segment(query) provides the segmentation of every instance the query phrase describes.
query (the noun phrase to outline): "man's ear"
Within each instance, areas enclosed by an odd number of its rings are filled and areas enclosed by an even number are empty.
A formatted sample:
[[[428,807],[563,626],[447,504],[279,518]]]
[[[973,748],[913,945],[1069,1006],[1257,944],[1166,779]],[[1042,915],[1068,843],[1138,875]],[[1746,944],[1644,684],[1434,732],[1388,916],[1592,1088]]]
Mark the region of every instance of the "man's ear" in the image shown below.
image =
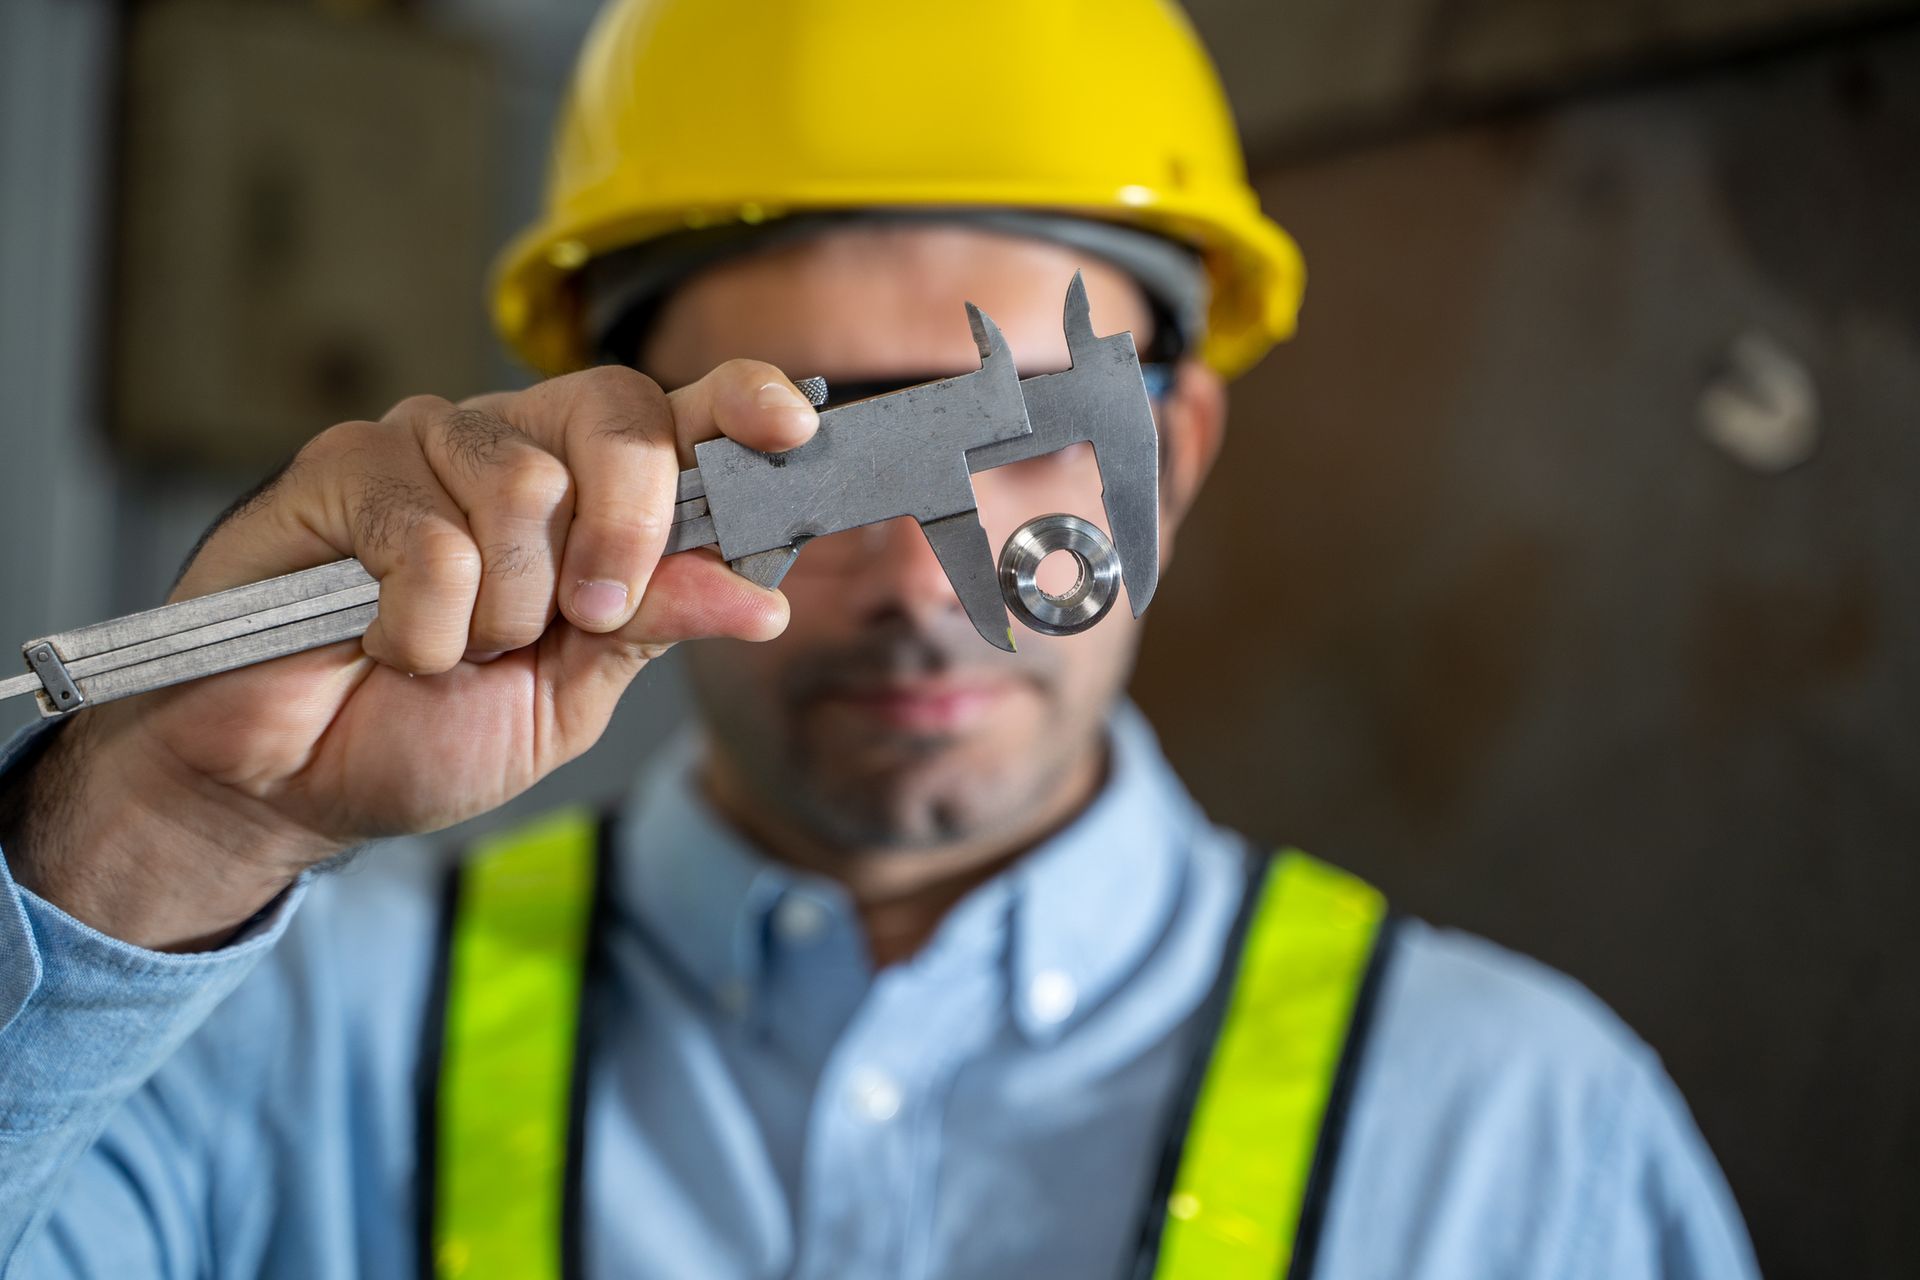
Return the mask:
[[[1162,437],[1161,460],[1161,557],[1163,565],[1170,560],[1175,536],[1214,465],[1224,439],[1227,400],[1224,382],[1216,372],[1196,359],[1184,359],[1178,364],[1173,385],[1159,407],[1159,427]]]

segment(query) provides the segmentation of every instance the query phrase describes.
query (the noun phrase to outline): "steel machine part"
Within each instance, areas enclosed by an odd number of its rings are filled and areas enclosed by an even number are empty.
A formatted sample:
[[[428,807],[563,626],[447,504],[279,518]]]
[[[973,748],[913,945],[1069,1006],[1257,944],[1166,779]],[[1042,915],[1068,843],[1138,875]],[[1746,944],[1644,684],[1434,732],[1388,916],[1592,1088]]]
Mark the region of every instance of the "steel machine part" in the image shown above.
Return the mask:
[[[1084,285],[1077,273],[1067,291],[1064,320],[1072,367],[1021,381],[1004,337],[990,319],[971,305],[967,310],[982,364],[978,370],[822,411],[814,439],[782,454],[763,454],[722,438],[696,445],[698,465],[681,473],[665,554],[714,545],[736,571],[767,587],[777,585],[809,539],[907,515],[919,522],[976,631],[1003,650],[1014,648],[1006,606],[995,562],[974,501],[972,474],[1086,441],[1094,448],[1112,540],[1101,572],[1124,578],[1136,616],[1155,594],[1158,564],[1158,447],[1152,410],[1130,333],[1098,338],[1092,331]],[[47,717],[362,636],[377,613],[380,583],[352,558],[31,641],[23,648],[28,673],[0,682],[0,698],[33,692]],[[825,402],[824,382],[809,378],[798,385],[817,403]]]
[[[1032,519],[1015,531],[1003,545],[998,564],[1001,589],[1011,613],[1030,629],[1047,636],[1069,636],[1087,630],[1107,615],[1118,597],[1122,576],[1120,559],[1111,541],[1093,524],[1072,514],[1056,513]],[[1074,559],[1079,570],[1074,584],[1064,593],[1048,592],[1038,581],[1041,563],[1058,551]]]

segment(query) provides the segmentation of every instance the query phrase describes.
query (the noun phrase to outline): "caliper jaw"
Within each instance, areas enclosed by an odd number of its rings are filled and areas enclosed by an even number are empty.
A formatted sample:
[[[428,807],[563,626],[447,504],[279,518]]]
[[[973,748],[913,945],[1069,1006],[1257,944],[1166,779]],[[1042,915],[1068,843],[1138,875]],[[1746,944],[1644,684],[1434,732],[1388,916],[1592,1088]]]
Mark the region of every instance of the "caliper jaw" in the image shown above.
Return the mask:
[[[907,515],[918,521],[976,631],[1007,652],[1014,646],[992,548],[979,519],[970,474],[1048,454],[1085,441],[1092,445],[1102,481],[1102,500],[1133,613],[1138,616],[1152,599],[1158,580],[1158,438],[1131,334],[1094,335],[1083,277],[1077,272],[1067,290],[1063,321],[1072,367],[1021,381],[1005,339],[993,322],[970,303],[967,312],[982,362],[977,371],[822,412],[817,436],[796,450],[766,455],[721,438],[699,444],[696,453],[718,549],[736,571],[765,586],[778,586],[807,539]]]
[[[966,456],[973,473],[1048,454],[1084,441],[1092,444],[1103,484],[1102,497],[1110,535],[1118,551],[1131,609],[1136,618],[1144,611],[1157,589],[1159,513],[1158,436],[1131,333],[1123,332],[1103,338],[1094,335],[1083,276],[1076,271],[1067,291],[1063,320],[1071,362],[1069,370],[1029,378],[1021,382],[1031,433],[972,448]]]
[[[984,445],[1016,440],[1030,433],[1026,403],[1010,349],[996,324],[969,303],[968,317],[982,361],[980,370],[828,410],[820,414],[820,429],[809,443],[782,453],[764,454],[723,438],[700,443],[695,450],[719,550],[735,570],[766,587],[779,584],[806,540],[906,515],[919,522],[976,631],[998,648],[1013,650],[1011,629],[996,577],[995,559],[979,518],[971,481],[970,451]]]

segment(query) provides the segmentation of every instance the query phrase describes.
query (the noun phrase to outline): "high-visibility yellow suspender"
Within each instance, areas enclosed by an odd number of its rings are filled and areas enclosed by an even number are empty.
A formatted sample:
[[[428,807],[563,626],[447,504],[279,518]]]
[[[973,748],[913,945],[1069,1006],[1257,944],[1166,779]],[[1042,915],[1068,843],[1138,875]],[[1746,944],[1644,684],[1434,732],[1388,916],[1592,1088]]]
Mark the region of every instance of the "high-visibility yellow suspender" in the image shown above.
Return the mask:
[[[595,883],[599,820],[590,810],[568,810],[484,841],[457,872],[447,952],[437,1097],[433,1100],[431,1272],[438,1280],[557,1280],[562,1274],[566,1172],[577,1035]]]
[[[1357,1052],[1356,1017],[1365,1018],[1363,997],[1386,916],[1384,897],[1366,883],[1293,849],[1269,861],[1243,912],[1237,970],[1225,974],[1232,984],[1168,1184],[1148,1214],[1163,1215],[1150,1275],[1159,1280],[1302,1280],[1313,1261],[1303,1230],[1316,1230],[1342,1119],[1337,1091],[1349,1086]]]
[[[1364,882],[1290,849],[1260,864],[1229,945],[1212,1014],[1218,1027],[1196,1060],[1190,1096],[1182,1101],[1133,1274],[1157,1280],[1305,1280],[1369,999],[1383,952],[1384,898]],[[573,809],[485,841],[460,870],[449,914],[437,1071],[424,1102],[423,1271],[432,1280],[561,1280],[579,1246],[577,1222],[568,1223],[570,1125],[575,1123],[580,1011],[590,946],[600,823],[591,812]]]

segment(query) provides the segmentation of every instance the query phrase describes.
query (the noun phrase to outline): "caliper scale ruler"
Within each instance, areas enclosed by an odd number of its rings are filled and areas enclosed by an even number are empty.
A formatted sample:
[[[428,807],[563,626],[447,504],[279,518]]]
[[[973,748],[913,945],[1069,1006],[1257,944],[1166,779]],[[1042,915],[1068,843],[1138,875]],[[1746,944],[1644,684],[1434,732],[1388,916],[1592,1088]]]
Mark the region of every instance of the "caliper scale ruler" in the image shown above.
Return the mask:
[[[673,520],[663,555],[714,545],[735,570],[764,586],[777,586],[808,539],[907,515],[919,522],[976,630],[994,646],[1013,649],[1008,603],[1028,626],[1048,634],[1073,634],[1103,617],[1124,581],[1136,616],[1156,590],[1158,566],[1158,445],[1153,416],[1131,335],[1094,336],[1083,282],[1077,274],[1067,292],[1064,321],[1072,367],[1021,381],[1004,338],[983,312],[967,307],[982,366],[971,372],[822,411],[816,436],[800,448],[769,456],[721,438],[695,446],[697,465],[680,473]],[[377,616],[379,583],[356,559],[348,559],[33,640],[23,647],[28,672],[0,683],[0,699],[33,692],[46,718],[358,637]],[[975,506],[971,475],[1085,442],[1095,449],[1111,539],[1077,516],[1047,515],[1023,525],[996,562]],[[1079,583],[1063,596],[1040,591],[1034,579],[1039,560],[1053,550],[1065,551],[1080,563]],[[796,383],[816,406],[826,403],[826,382],[816,378]]]

